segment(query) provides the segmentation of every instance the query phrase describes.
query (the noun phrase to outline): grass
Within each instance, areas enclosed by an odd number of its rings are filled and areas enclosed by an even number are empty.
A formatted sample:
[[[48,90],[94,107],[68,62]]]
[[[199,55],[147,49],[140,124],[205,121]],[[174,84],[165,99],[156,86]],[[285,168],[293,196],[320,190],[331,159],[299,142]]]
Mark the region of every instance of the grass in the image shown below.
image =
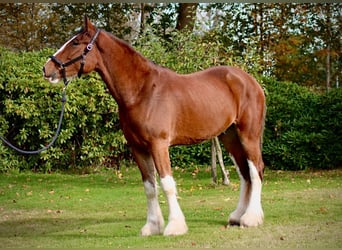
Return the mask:
[[[121,171],[110,170],[84,175],[58,174],[9,173],[0,175],[0,246],[5,247],[149,247],[157,248],[168,247],[184,248],[202,247],[318,247],[342,247],[342,197],[341,170],[306,172],[290,172],[266,170],[263,191],[262,200],[265,216],[265,223],[257,228],[225,227],[228,216],[236,207],[239,194],[239,182],[235,171],[231,171],[231,186],[215,186],[210,183],[210,171],[206,167],[187,169],[175,169],[174,174],[178,188],[180,203],[187,220],[189,231],[185,236],[169,237],[158,236],[146,237],[139,236],[140,228],[144,225],[146,218],[146,202],[139,172],[135,167],[121,169]],[[160,201],[164,216],[167,219],[167,204],[161,191]]]

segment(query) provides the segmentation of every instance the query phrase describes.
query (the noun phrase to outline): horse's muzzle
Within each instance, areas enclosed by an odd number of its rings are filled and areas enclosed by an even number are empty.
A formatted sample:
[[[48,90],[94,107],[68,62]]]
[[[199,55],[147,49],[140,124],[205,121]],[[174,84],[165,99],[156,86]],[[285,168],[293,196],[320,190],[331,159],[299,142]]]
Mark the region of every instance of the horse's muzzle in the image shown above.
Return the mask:
[[[55,71],[51,73],[48,73],[45,66],[44,66],[42,70],[43,70],[43,74],[44,78],[50,82],[51,83],[57,83],[61,80],[60,77],[59,77],[57,72]]]
[[[51,83],[57,83],[61,80],[61,76],[58,70],[55,66],[53,62],[52,62],[50,58],[45,64],[42,69],[43,73],[43,77]]]

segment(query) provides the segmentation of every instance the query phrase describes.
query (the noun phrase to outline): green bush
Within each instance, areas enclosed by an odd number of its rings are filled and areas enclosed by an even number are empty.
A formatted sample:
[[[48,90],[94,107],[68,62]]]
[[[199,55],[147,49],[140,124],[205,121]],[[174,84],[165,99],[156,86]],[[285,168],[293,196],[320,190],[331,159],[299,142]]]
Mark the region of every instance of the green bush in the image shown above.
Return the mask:
[[[261,66],[250,60],[255,56],[253,51],[240,58],[229,58],[229,53],[220,42],[215,42],[208,36],[200,40],[196,35],[176,33],[166,42],[150,34],[144,34],[135,45],[136,49],[148,58],[163,66],[168,67],[180,73],[189,73],[215,65],[233,65],[238,66],[256,76],[262,84],[267,94],[267,110],[263,154],[266,165],[274,169],[282,169],[295,170],[309,168],[331,168],[341,166],[342,138],[342,89],[335,89],[323,94],[318,93],[292,83],[278,82],[271,78],[261,78],[256,75]],[[132,159],[124,138],[120,129],[117,104],[108,92],[99,76],[94,73],[71,82],[68,87],[66,110],[61,133],[54,146],[38,155],[27,156],[18,154],[0,143],[0,171],[11,169],[29,169],[43,171],[72,169],[102,166],[116,166],[120,161]],[[0,47],[0,134],[5,136],[16,145],[28,150],[33,150],[41,147],[50,141],[56,129],[60,111],[62,84],[52,85],[43,79],[41,69],[49,55],[54,53],[51,49],[34,52],[17,54]],[[193,165],[209,165],[211,161],[210,141],[191,146],[178,146],[170,149],[172,165],[182,167]],[[224,154],[225,162],[229,161],[228,155]]]
[[[265,163],[270,167],[276,169],[296,170],[310,168],[330,168],[341,166],[342,160],[342,142],[342,89],[335,89],[323,94],[317,93],[306,88],[293,83],[280,82],[270,79],[264,80],[264,82],[268,93],[267,98],[267,108],[266,125],[263,151]]]
[[[116,163],[125,157],[128,153],[127,147],[119,126],[117,105],[104,86],[99,76],[94,73],[81,79],[75,80],[68,85],[67,92],[67,102],[65,108],[65,114],[61,132],[54,146],[38,155],[27,156],[18,154],[0,143],[0,170],[5,170],[13,168],[22,169],[33,169],[43,171],[48,171],[58,169],[64,170],[72,168],[95,166],[106,163],[111,164]],[[48,56],[53,53],[50,49],[36,52],[16,54],[0,48],[0,95],[1,99],[0,114],[0,133],[16,145],[27,150],[34,150],[40,148],[50,141],[56,129],[61,105],[62,84],[52,85],[43,79],[41,70]]]

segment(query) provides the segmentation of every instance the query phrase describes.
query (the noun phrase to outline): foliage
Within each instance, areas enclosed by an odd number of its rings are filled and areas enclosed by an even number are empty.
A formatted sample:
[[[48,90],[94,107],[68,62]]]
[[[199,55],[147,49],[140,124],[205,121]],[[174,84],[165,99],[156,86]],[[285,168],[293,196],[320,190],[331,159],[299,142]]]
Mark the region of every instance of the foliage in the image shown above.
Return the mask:
[[[234,57],[249,53],[252,48],[257,56],[253,61],[262,66],[258,72],[268,76],[274,76],[281,81],[290,81],[307,86],[313,85],[326,88],[335,87],[342,78],[341,61],[341,3],[202,3],[193,5],[197,9],[194,33],[203,35],[213,39],[212,43],[220,42]],[[154,34],[169,42],[172,37],[172,32],[182,27],[177,24],[186,4],[179,3],[56,3],[0,3],[0,45],[19,51],[23,50],[30,51],[48,47],[58,47],[80,27],[84,14],[88,15],[99,27],[113,33],[117,36],[131,42],[152,25]],[[185,17],[189,22],[192,14]]]
[[[266,90],[268,107],[264,145],[264,158],[267,165],[275,169],[331,168],[341,166],[341,110],[342,96],[340,88],[321,94],[291,83],[279,82],[271,78],[257,78]],[[119,161],[132,159],[120,129],[116,103],[106,90],[102,81],[98,75],[93,74],[71,82],[67,90],[68,100],[61,133],[55,146],[39,155],[29,156],[18,155],[7,147],[0,145],[0,170],[5,171],[9,169],[32,169],[46,171],[58,169],[62,170],[107,165],[115,166]],[[51,85],[42,79],[41,68],[48,56],[54,52],[49,49],[26,53],[14,53],[0,47],[0,101],[0,133],[22,148],[31,150],[39,148],[51,139],[56,128],[60,107],[61,85]],[[257,73],[263,66],[254,61],[258,54],[252,49],[238,56],[231,56],[231,51],[215,38],[218,34],[214,32],[201,37],[192,33],[173,32],[168,42],[146,29],[135,45],[136,49],[148,58],[163,66],[168,67],[179,73],[189,73],[215,65],[237,65],[257,77]],[[210,164],[210,146],[207,142],[195,146],[170,148],[172,165],[182,167],[193,165]],[[229,156],[225,155],[226,163]]]
[[[226,65],[237,66],[252,74],[256,75],[262,66],[254,59],[258,57],[255,51],[251,49],[239,56],[232,56],[230,49],[226,47],[217,37],[217,32],[208,33],[204,36],[197,35],[190,32],[184,32],[174,31],[171,35],[168,42],[154,34],[153,29],[146,29],[146,32],[141,35],[135,44],[136,49],[142,53],[146,57],[158,64],[170,68],[178,73],[185,74],[205,69],[212,66]]]
[[[286,82],[279,82],[272,79],[266,79],[267,98],[267,106],[266,127],[263,151],[264,157],[266,164],[272,168],[289,169],[295,170],[309,168],[332,168],[337,166],[341,166],[342,162],[341,149],[342,151],[342,111],[342,89],[337,89],[321,94],[295,84]]]
[[[342,76],[341,63],[341,3],[236,3],[230,4],[216,3],[214,4],[206,5],[206,12],[213,13],[209,24],[210,30],[216,30],[220,37],[220,41],[232,48],[233,53],[239,55],[248,49],[251,44],[256,49],[260,59],[259,64],[263,65],[261,73],[274,76],[280,81],[289,81],[308,86],[314,85],[328,88],[335,85]]]
[[[107,93],[99,76],[94,74],[69,84],[67,91],[68,100],[66,104],[62,130],[56,143],[52,148],[38,155],[30,156],[18,155],[7,147],[0,145],[0,169],[5,170],[9,168],[32,169],[47,171],[54,169],[64,169],[82,167],[91,165],[96,166],[100,164],[113,164],[122,159],[127,152],[125,141],[119,127],[117,106],[113,98]],[[39,52],[22,53],[18,55],[1,48],[0,68],[0,95],[1,99],[0,114],[0,132],[12,142],[22,148],[28,150],[34,150],[40,148],[52,138],[57,125],[61,102],[61,85],[52,86],[42,78],[41,68],[48,55],[52,54],[50,49]]]

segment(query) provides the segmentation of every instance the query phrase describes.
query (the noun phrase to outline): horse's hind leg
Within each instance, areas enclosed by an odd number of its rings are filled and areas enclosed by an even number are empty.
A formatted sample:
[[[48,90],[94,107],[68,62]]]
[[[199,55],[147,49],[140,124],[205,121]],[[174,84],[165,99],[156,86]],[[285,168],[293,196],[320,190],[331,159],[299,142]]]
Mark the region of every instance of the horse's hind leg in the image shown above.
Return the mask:
[[[249,226],[256,226],[263,223],[263,214],[261,206],[261,180],[254,163],[254,157],[250,157],[249,152],[245,150],[245,145],[241,141],[241,136],[234,123],[226,132],[227,133],[221,135],[220,138],[226,149],[230,153],[237,168],[237,171],[240,177],[240,198],[236,210],[229,215],[228,223],[232,225]]]
[[[246,211],[249,199],[250,179],[247,169],[248,169],[248,162],[246,161],[246,157],[245,152],[240,141],[237,133],[235,124],[233,124],[226,132],[219,137],[224,146],[226,150],[230,155],[235,165],[240,178],[240,196],[239,201],[237,207],[234,212],[231,213],[227,222],[231,225],[240,225],[240,219],[245,212]]]
[[[150,154],[133,148],[132,152],[141,172],[142,178],[144,183],[144,187],[147,200],[147,220],[145,226],[141,230],[141,235],[146,236],[158,234],[162,234],[164,229],[164,221],[158,200],[157,182],[155,176],[155,168],[152,156]]]
[[[240,219],[240,226],[257,226],[263,223],[264,216],[261,204],[262,178],[263,179],[264,164],[262,158],[261,149],[262,133],[262,129],[263,124],[251,124],[248,126],[242,123],[241,128],[245,128],[239,130],[240,140],[242,141],[245,152],[246,152],[249,172],[251,186],[250,193],[250,197],[248,205],[246,211]]]

